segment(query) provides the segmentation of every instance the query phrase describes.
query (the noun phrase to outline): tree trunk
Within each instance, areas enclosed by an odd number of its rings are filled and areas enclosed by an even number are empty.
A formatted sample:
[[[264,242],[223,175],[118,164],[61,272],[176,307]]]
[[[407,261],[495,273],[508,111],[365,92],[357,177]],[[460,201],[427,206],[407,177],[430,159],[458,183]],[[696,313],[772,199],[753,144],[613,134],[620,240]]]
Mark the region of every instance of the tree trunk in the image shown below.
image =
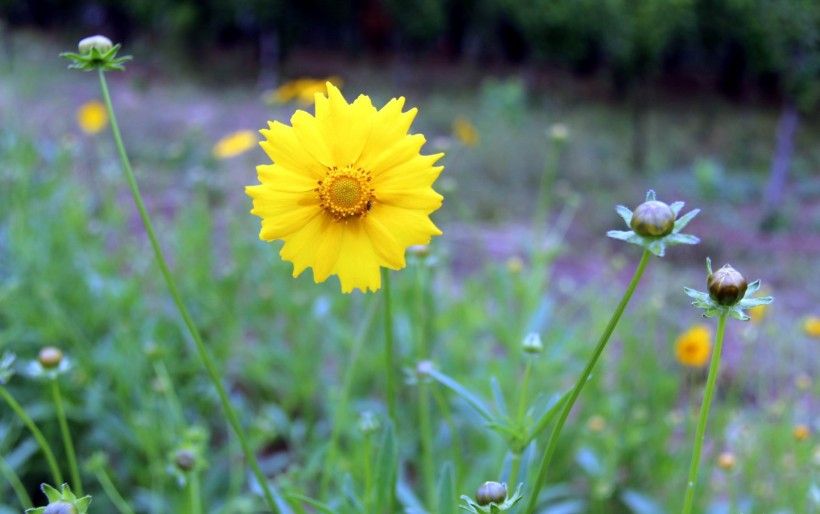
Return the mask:
[[[794,139],[799,120],[799,113],[792,101],[786,101],[781,111],[776,133],[776,147],[772,162],[769,179],[764,191],[763,202],[766,214],[762,223],[762,228],[774,228],[779,224],[780,210],[782,204],[788,173],[790,167],[794,149]]]

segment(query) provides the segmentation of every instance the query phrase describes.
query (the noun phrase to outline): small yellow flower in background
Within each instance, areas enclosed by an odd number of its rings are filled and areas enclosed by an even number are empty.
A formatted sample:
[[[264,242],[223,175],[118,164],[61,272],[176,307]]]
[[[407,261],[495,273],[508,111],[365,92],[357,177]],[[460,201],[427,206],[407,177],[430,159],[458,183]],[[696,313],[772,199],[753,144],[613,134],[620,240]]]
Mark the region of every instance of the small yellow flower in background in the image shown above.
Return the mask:
[[[802,441],[807,440],[810,434],[810,430],[808,426],[804,424],[799,424],[794,427],[793,431],[793,435],[796,441]]]
[[[810,337],[816,338],[820,338],[820,317],[816,316],[810,316],[805,320],[803,324],[803,328],[806,334]]]
[[[258,137],[255,132],[248,130],[241,130],[229,134],[220,139],[214,146],[212,150],[213,156],[218,159],[225,159],[239,155],[249,150],[258,144]]]
[[[275,90],[266,92],[263,96],[265,102],[271,104],[276,104],[287,103],[295,100],[304,105],[312,105],[316,94],[327,95],[326,83],[330,83],[340,89],[343,81],[338,77],[329,77],[325,79],[300,78],[284,83]]]
[[[557,142],[565,142],[569,137],[569,131],[566,125],[559,123],[551,125],[549,131],[550,137]]]
[[[261,240],[284,240],[280,255],[294,264],[294,278],[311,266],[315,283],[323,282],[331,275],[338,275],[343,292],[378,290],[381,284],[380,268],[399,269],[405,267],[405,251],[410,246],[428,244],[432,236],[442,234],[428,217],[441,206],[442,198],[431,186],[444,167],[434,165],[444,154],[421,155],[420,151],[426,140],[422,134],[407,134],[417,109],[402,112],[405,98],[392,99],[380,110],[375,109],[368,96],[361,95],[349,105],[336,87],[327,83],[328,96],[316,95],[315,116],[299,109],[291,118],[291,126],[271,121],[268,129],[259,131],[267,139],[260,144],[274,163],[256,167],[261,184],[247,187],[245,192],[254,199],[252,214],[262,217]]]
[[[587,424],[588,429],[592,432],[601,432],[605,429],[607,424],[605,419],[599,415],[594,415],[588,419]]]
[[[724,470],[729,470],[733,469],[736,463],[736,458],[733,452],[725,451],[720,453],[718,457],[717,462],[718,467]]]
[[[510,256],[506,261],[506,267],[508,272],[512,274],[519,274],[523,271],[525,263],[519,256]]]
[[[101,101],[94,100],[85,103],[78,108],[76,112],[76,120],[80,129],[87,134],[93,135],[98,133],[106,127],[108,122],[108,117],[105,106]]]
[[[711,354],[711,334],[709,328],[705,325],[699,324],[694,326],[679,336],[675,343],[675,351],[676,359],[683,365],[693,367],[701,367],[707,363]]]
[[[480,138],[478,131],[472,123],[467,119],[463,117],[458,117],[454,120],[452,130],[456,139],[466,146],[472,147],[476,145]]]
[[[804,373],[799,373],[794,380],[794,384],[798,391],[805,392],[810,390],[812,385],[812,378],[808,374]]]

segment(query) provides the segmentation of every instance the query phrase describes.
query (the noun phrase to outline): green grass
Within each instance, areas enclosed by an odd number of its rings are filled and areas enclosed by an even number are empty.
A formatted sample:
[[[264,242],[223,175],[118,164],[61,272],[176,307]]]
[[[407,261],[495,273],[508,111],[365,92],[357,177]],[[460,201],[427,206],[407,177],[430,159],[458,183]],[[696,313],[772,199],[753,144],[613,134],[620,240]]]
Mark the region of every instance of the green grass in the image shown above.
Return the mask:
[[[479,87],[442,83],[408,85],[408,104],[420,106],[415,130],[426,133],[431,147],[450,145],[441,187],[452,181],[443,209],[434,216],[445,231],[427,258],[410,257],[408,269],[393,274],[397,354],[408,381],[399,383],[399,420],[395,438],[405,507],[421,500],[430,511],[419,458],[417,348],[421,340],[436,367],[479,397],[494,414],[517,405],[526,357],[519,346],[528,331],[540,332],[546,349],[534,362],[528,395],[536,408],[572,387],[639,257],[641,250],[603,238],[606,228],[622,229],[614,204],[637,205],[651,186],[663,200],[683,199],[704,210],[687,231],[705,239],[697,248],[672,247],[664,260],[655,258],[567,424],[544,489],[544,513],[673,513],[680,507],[705,373],[683,369],[674,361],[673,342],[678,332],[701,319],[681,291],[684,285],[703,289],[703,258],[727,259],[753,279],[761,276],[777,299],[762,325],[729,324],[723,371],[708,428],[695,512],[726,512],[733,496],[745,512],[816,512],[809,493],[817,484],[817,383],[795,387],[796,375],[816,376],[818,361],[799,320],[817,310],[818,292],[806,286],[818,270],[818,235],[804,217],[817,216],[816,126],[801,128],[790,207],[794,228],[771,239],[755,237],[754,206],[766,176],[776,113],[717,103],[711,115],[662,100],[652,112],[647,174],[629,172],[629,110],[608,101],[572,95],[567,89],[532,90],[515,81],[488,82]],[[77,104],[98,95],[94,76],[65,71],[55,47],[27,34],[14,39],[14,63],[0,81],[0,147],[0,352],[15,351],[21,363],[7,387],[52,442],[65,475],[69,473],[48,386],[21,373],[42,346],[58,345],[75,363],[60,382],[93,512],[116,512],[95,473],[101,466],[136,513],[191,512],[188,493],[172,471],[175,451],[191,443],[191,426],[204,431],[201,491],[206,512],[260,512],[264,503],[252,493],[240,450],[161,280],[121,174],[110,135],[80,135],[72,119]],[[114,102],[152,215],[189,310],[218,364],[264,469],[282,495],[303,494],[328,504],[339,514],[356,512],[353,501],[376,501],[380,467],[388,462],[380,295],[341,295],[335,278],[316,286],[307,272],[296,280],[277,254],[279,245],[262,243],[242,187],[255,181],[254,165],[266,160],[260,150],[220,163],[209,157],[211,143],[231,129],[263,127],[268,118],[287,119],[294,106],[263,108],[250,84],[231,84],[222,89],[202,87],[192,77],[154,80],[138,61],[125,74],[109,74]],[[431,382],[435,481],[449,462],[453,493],[439,512],[455,512],[459,494],[471,495],[482,481],[502,479],[508,445],[462,398]],[[551,226],[571,196],[580,201],[565,238],[554,240],[542,268],[528,260],[539,236],[530,232],[535,190],[547,155],[545,129],[557,121],[568,125],[572,138],[560,163]],[[40,505],[39,483],[49,480],[47,463],[18,419],[4,406],[0,413],[0,453]],[[377,103],[405,92],[364,68],[346,77],[345,93],[369,92]],[[472,150],[444,140],[456,115],[471,117],[481,134],[481,144]],[[690,166],[707,156],[721,164],[714,184],[698,182]],[[534,474],[547,433],[523,453],[521,481]],[[0,477],[0,513],[21,511],[10,482]],[[323,476],[334,422],[339,425],[338,444],[323,496]],[[368,436],[357,429],[364,411],[374,411],[383,428]],[[726,449],[738,456],[731,472],[717,469],[716,456]],[[807,441],[795,441],[791,429],[800,422],[814,427]],[[341,389],[354,356],[358,357],[345,407]],[[510,271],[505,259],[514,255],[526,259],[522,272]],[[290,502],[295,513],[313,512],[302,503]]]

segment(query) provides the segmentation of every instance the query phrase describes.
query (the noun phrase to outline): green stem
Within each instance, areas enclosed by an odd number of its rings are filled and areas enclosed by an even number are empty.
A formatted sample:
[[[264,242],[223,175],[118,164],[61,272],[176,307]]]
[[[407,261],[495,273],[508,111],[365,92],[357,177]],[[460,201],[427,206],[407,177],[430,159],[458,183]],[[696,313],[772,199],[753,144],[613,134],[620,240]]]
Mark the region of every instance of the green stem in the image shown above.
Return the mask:
[[[154,360],[153,366],[158,379],[160,380],[163,394],[166,398],[174,419],[175,428],[185,427],[185,423],[183,411],[179,400],[169,374],[165,365],[161,360]]]
[[[32,502],[26,490],[19,477],[11,467],[6,462],[0,453],[0,471],[4,475],[16,494],[24,510],[33,508]]]
[[[527,397],[528,385],[531,372],[532,360],[529,355],[527,356],[523,381],[520,390],[521,390],[518,407],[517,418],[520,426],[523,426]]]
[[[421,379],[417,384],[418,396],[418,406],[420,443],[422,463],[422,478],[424,485],[424,492],[428,507],[433,510],[435,506],[436,498],[435,465],[433,451],[433,430],[431,418],[430,384]],[[417,363],[429,358],[429,351],[426,344],[429,340],[428,323],[428,318],[425,306],[426,298],[427,282],[424,275],[425,271],[423,263],[416,269],[416,298],[417,320],[416,343]]]
[[[719,318],[717,333],[709,370],[706,387],[697,425],[693,453],[689,470],[682,514],[689,514],[692,510],[702,448],[704,442],[709,410],[714,393],[719,367],[727,315],[725,311]]]
[[[592,370],[597,362],[640,280],[651,254],[648,250],[644,250],[642,257],[625,293],[604,331],[591,357],[582,373],[562,411],[554,429],[550,436],[538,470],[537,476],[533,484],[533,489],[529,494],[529,499],[524,514],[532,514],[535,510],[539,492],[544,483],[549,465],[557,446],[558,437],[574,404],[591,374]]]
[[[219,374],[207,349],[182,300],[165,259],[144,204],[123,143],[103,71],[98,68],[98,74],[102,92],[118,152],[132,195],[155,254],[155,258],[181,316],[195,344],[197,351],[218,394],[227,418],[239,440],[244,454],[260,487],[262,488],[266,502],[271,511],[278,514],[279,510],[268,482],[259,465],[228,396]]]
[[[63,478],[53,452],[50,445],[39,429],[21,406],[10,394],[4,387],[0,386],[0,394],[11,408],[26,426],[36,439],[47,460],[52,476],[54,483],[58,485],[64,483]]]
[[[371,460],[372,458],[372,449],[371,436],[366,434],[365,439],[364,464],[364,502],[365,512],[370,512],[372,511],[371,507],[373,495]]]
[[[393,338],[392,327],[393,322],[392,313],[390,277],[388,268],[382,269],[383,294],[385,303],[384,308],[384,331],[385,351],[384,351],[386,379],[386,391],[389,416],[393,423],[395,428],[398,428],[396,417],[396,403]]]
[[[195,470],[190,474],[190,478],[188,486],[190,497],[191,514],[203,514],[200,489],[200,484],[199,473]]]
[[[134,514],[134,511],[121,495],[107,473],[103,466],[101,466],[95,470],[95,475],[102,487],[105,493],[118,511],[122,514]]]
[[[84,496],[80,475],[73,443],[69,429],[60,391],[58,380],[55,376],[51,381],[53,397],[67,457],[69,464],[73,490],[78,497]]]
[[[518,475],[522,456],[522,452],[517,450],[510,450],[510,470],[509,475],[507,479],[507,484],[510,489],[514,491],[517,485],[516,482],[518,479]]]
[[[338,471],[334,466],[337,443],[347,410],[348,401],[359,359],[366,335],[371,326],[379,301],[372,301],[354,337],[353,346],[349,353],[350,357],[346,369],[338,399],[333,402],[336,406],[327,454],[323,468],[320,486],[320,498],[326,498],[330,477]]]

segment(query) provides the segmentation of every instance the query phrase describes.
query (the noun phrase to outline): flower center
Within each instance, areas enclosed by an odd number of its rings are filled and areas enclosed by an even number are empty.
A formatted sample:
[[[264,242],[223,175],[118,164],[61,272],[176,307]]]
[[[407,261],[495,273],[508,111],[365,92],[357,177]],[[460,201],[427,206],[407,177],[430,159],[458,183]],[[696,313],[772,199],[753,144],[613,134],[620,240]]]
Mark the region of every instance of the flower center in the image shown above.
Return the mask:
[[[315,190],[318,195],[322,209],[338,221],[342,221],[355,216],[364,218],[370,209],[374,197],[373,190],[370,186],[371,178],[369,172],[349,165],[340,169],[336,167],[329,168],[325,177],[318,181],[318,186]]]

